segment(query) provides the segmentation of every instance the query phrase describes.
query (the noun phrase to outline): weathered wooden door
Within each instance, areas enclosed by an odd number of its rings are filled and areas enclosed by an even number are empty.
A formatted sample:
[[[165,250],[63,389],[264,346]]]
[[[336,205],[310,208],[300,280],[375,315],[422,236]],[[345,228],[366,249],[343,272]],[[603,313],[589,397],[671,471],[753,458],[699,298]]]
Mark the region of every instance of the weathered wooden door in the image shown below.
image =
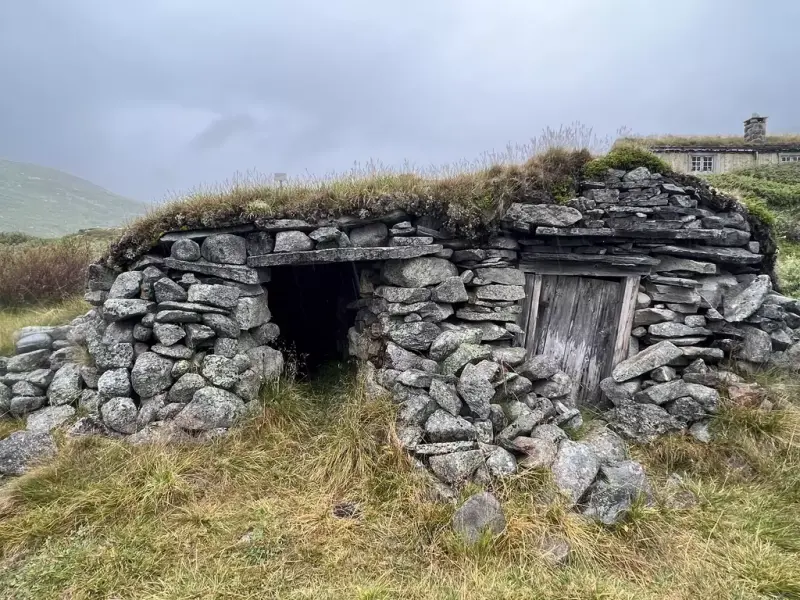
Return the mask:
[[[626,357],[639,277],[607,278],[580,276],[527,274],[526,278],[527,304],[521,324],[526,333],[525,345],[529,356],[546,355],[555,358],[563,371],[570,375],[577,384],[574,398],[578,405],[597,405],[600,400],[599,382],[610,373],[615,364]]]

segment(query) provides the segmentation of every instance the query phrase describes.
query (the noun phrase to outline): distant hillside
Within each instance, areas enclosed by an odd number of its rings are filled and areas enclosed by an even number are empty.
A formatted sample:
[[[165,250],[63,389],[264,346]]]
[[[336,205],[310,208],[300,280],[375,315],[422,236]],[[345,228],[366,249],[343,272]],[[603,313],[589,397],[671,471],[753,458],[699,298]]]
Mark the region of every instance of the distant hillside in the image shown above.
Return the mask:
[[[31,164],[14,162],[0,159],[0,232],[12,232],[17,231],[39,236],[58,236],[93,227],[109,227],[121,225],[128,219],[142,214],[146,208],[144,204],[115,194],[88,181],[58,170]]]

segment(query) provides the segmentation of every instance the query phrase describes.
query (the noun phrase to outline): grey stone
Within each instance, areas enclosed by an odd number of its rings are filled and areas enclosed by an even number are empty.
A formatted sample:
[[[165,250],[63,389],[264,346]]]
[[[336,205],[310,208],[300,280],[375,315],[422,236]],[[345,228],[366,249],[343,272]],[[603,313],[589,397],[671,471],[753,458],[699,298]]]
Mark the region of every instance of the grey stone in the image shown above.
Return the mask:
[[[522,400],[532,391],[533,385],[531,381],[525,377],[517,375],[512,377],[508,376],[502,384],[496,388],[495,395],[493,399],[493,403],[497,403],[505,401],[509,399]]]
[[[525,294],[524,287],[520,286],[511,286],[499,284],[488,284],[477,288],[476,295],[478,299],[509,302],[520,300],[525,298]]]
[[[12,395],[11,389],[3,383],[0,383],[0,418],[6,413],[10,411],[10,407]]]
[[[375,296],[381,297],[389,302],[396,303],[415,303],[428,301],[431,296],[431,290],[427,288],[412,288],[388,286],[379,286],[375,291]]]
[[[401,237],[391,238],[388,243],[389,246],[394,247],[425,246],[430,245],[434,243],[434,238],[430,236],[407,236],[405,237]]]
[[[208,386],[196,391],[190,403],[175,417],[174,422],[180,428],[191,431],[207,431],[219,428],[227,428],[234,424],[236,420],[244,414],[245,408],[243,401],[233,393],[214,387]]]
[[[533,381],[547,379],[553,376],[560,370],[556,361],[551,357],[542,355],[532,357],[524,362],[520,367],[516,369],[518,373]]]
[[[636,307],[635,305],[636,310],[648,308],[651,304],[652,300],[648,295],[642,292],[638,292],[637,294]]]
[[[387,360],[386,367],[400,371],[404,371],[410,369],[419,369],[428,372],[436,372],[438,366],[436,362],[425,358],[404,349],[392,342],[388,342],[386,346],[386,358]]]
[[[483,345],[464,343],[457,348],[456,351],[447,356],[441,364],[441,372],[446,375],[457,375],[465,365],[490,358],[491,354],[491,347]]]
[[[432,323],[422,322],[411,322],[413,323],[393,324],[389,329],[387,337],[400,346],[408,350],[412,350],[423,351],[428,349],[433,341],[440,335],[441,329],[436,325]]]
[[[81,393],[81,395],[78,401],[78,408],[82,411],[91,414],[99,414],[100,396],[96,390],[88,389],[84,389]]]
[[[553,375],[547,380],[538,381],[533,384],[533,391],[542,396],[549,398],[564,398],[571,397],[574,391],[574,383],[571,377],[563,371],[559,371]]]
[[[616,432],[626,439],[640,443],[651,443],[664,434],[681,429],[681,424],[663,408],[654,404],[642,404],[634,403],[619,406],[605,413],[604,418],[609,422],[609,426]]]
[[[217,338],[214,343],[213,354],[223,356],[228,358],[232,358],[238,353],[239,340],[232,338]]]
[[[701,315],[687,315],[684,319],[684,324],[688,326],[695,327],[705,327],[707,323],[705,317]]]
[[[274,239],[270,233],[264,232],[254,232],[246,236],[246,250],[248,256],[259,256],[271,253],[274,248]]]
[[[280,253],[304,251],[314,250],[314,241],[305,233],[298,231],[281,231],[276,234],[274,250],[275,253]]]
[[[709,430],[709,423],[704,421],[700,421],[691,425],[689,429],[689,434],[697,440],[703,443],[708,443],[712,440],[711,434]]]
[[[667,321],[675,321],[676,313],[670,310],[654,308],[645,308],[647,309],[636,310],[634,314],[634,327],[642,326],[646,326]]]
[[[517,461],[513,454],[499,446],[486,445],[481,447],[486,455],[485,463],[491,477],[506,477],[517,473]]]
[[[461,413],[462,403],[457,393],[454,385],[443,382],[441,379],[435,378],[431,381],[429,394],[436,401],[438,405],[453,416],[457,416]]]
[[[454,264],[447,260],[434,257],[419,257],[407,260],[390,260],[383,264],[381,275],[382,279],[392,285],[403,287],[422,287],[439,284],[451,277],[458,276],[458,270]]]
[[[689,259],[661,255],[654,257],[661,261],[656,270],[660,272],[680,271],[697,273],[707,275],[714,275],[717,271],[717,267],[714,263],[697,261]]]
[[[130,396],[131,390],[131,386],[129,373],[127,369],[112,369],[103,373],[98,380],[98,391],[100,395],[107,398],[116,397],[123,397]]]
[[[238,374],[237,370],[232,360],[222,356],[214,355],[207,355],[203,361],[202,374],[212,385],[228,389],[232,388],[236,383]]]
[[[663,341],[647,348],[638,354],[620,363],[613,369],[612,374],[614,381],[621,383],[649,372],[656,368],[666,365],[683,355],[681,349],[667,341]]]
[[[550,467],[555,459],[557,451],[557,444],[551,440],[524,436],[518,436],[512,440],[511,444],[514,450],[523,453],[524,457],[517,462],[520,469],[542,469]]]
[[[19,381],[14,383],[11,389],[11,395],[16,396],[45,396],[45,390],[26,381]]]
[[[477,329],[466,329],[450,330],[444,331],[434,339],[430,346],[429,354],[430,358],[437,361],[441,361],[450,355],[463,344],[475,345],[479,344],[482,338],[482,332]]]
[[[246,351],[247,356],[251,359],[252,368],[259,374],[263,381],[268,382],[276,380],[281,376],[284,366],[283,354],[279,351],[265,346],[258,346]]]
[[[583,511],[584,515],[597,520],[606,525],[612,525],[620,521],[630,510],[637,499],[642,498],[648,503],[652,498],[652,491],[642,465],[633,461],[626,461],[615,465],[604,465],[600,470],[600,477],[590,490],[587,496]]]
[[[271,313],[268,306],[267,294],[254,297],[245,297],[239,299],[233,312],[233,316],[241,330],[248,330],[257,327],[266,323],[271,319]]]
[[[429,388],[432,382],[433,374],[418,370],[408,370],[400,373],[394,382],[410,387]]]
[[[111,430],[103,423],[99,415],[91,415],[78,419],[67,432],[67,437],[83,437],[92,436],[115,437],[122,437],[121,435]]]
[[[50,356],[49,362],[51,370],[57,370],[68,363],[82,361],[85,357],[84,349],[79,347],[69,345],[54,351]]]
[[[597,475],[600,464],[598,458],[589,446],[568,440],[562,440],[551,468],[556,486],[569,500],[572,505],[578,503]]]
[[[486,370],[479,365],[471,364],[467,364],[464,368],[457,385],[457,389],[464,402],[468,405],[470,409],[478,418],[487,419],[490,413],[489,404],[494,395],[494,389]]]
[[[69,363],[61,367],[56,373],[48,389],[47,394],[50,404],[55,406],[74,403],[78,400],[82,389],[82,379],[80,373],[80,365]]]
[[[717,413],[720,400],[720,394],[714,389],[710,387],[695,383],[686,383],[686,395],[697,401],[708,413]]]
[[[189,287],[188,292],[188,301],[206,304],[212,306],[230,309],[236,307],[240,294],[240,290],[234,286],[202,284],[194,284]]]
[[[186,334],[186,345],[191,349],[196,349],[203,343],[215,337],[213,329],[204,325],[196,324],[188,324],[185,326]]]
[[[674,368],[669,366],[663,366],[656,369],[650,372],[650,378],[655,381],[662,383],[666,382],[671,381],[677,377],[677,374]]]
[[[513,286],[525,286],[525,275],[522,271],[512,268],[485,267],[476,269],[476,277],[483,285],[490,284],[497,284]]]
[[[225,264],[218,264],[203,260],[194,262],[184,261],[169,258],[165,260],[165,267],[179,271],[188,271],[188,272],[217,277],[223,279],[246,284],[258,284],[262,281],[263,273],[261,274],[256,269],[241,265]]]
[[[518,319],[521,309],[519,305],[511,305],[513,306],[491,308],[480,306],[472,306],[456,310],[456,317],[466,321],[494,321],[514,323]]]
[[[173,361],[154,352],[145,352],[137,358],[131,373],[131,381],[134,392],[143,398],[152,397],[169,388],[172,383],[172,373]]]
[[[183,345],[177,344],[169,346],[161,344],[156,344],[148,349],[152,352],[171,359],[180,359],[187,360],[191,359],[194,353],[193,350]],[[147,346],[144,344],[144,352],[147,352]]]
[[[472,424],[460,417],[454,416],[443,409],[438,409],[427,419],[424,428],[428,441],[436,443],[439,442],[468,441],[476,439],[476,432]]]
[[[473,477],[479,469],[484,468],[484,460],[481,450],[469,450],[467,451],[455,452],[441,455],[431,456],[429,462],[431,469],[436,476],[445,483],[452,485],[457,485],[465,483]]]
[[[772,340],[769,333],[757,328],[748,326],[740,328],[744,331],[744,339],[735,356],[739,359],[761,364],[766,363],[769,359],[772,352]]]
[[[137,420],[138,410],[133,400],[128,397],[115,397],[102,404],[100,408],[100,413],[104,423],[112,430],[120,433],[127,434],[135,433],[137,426]]]
[[[22,475],[31,467],[36,464],[52,457],[58,452],[52,437],[49,433],[28,431],[23,430],[12,433],[4,439],[0,440],[0,475]]]
[[[201,259],[201,252],[199,244],[193,240],[186,238],[177,240],[173,243],[170,249],[170,255],[177,260],[186,261],[195,261]]]
[[[170,346],[179,342],[186,336],[186,332],[183,326],[178,324],[164,323],[155,323],[153,327],[153,333],[156,339],[162,344],[166,346]]]
[[[266,323],[252,330],[253,338],[257,345],[267,345],[271,344],[277,340],[280,334],[280,329],[278,325],[274,323]]]
[[[191,362],[187,360],[177,360],[173,365],[171,372],[173,379],[177,379],[183,376],[183,375],[192,371],[193,366]]]
[[[5,369],[10,373],[15,373],[32,371],[47,366],[51,352],[47,349],[41,349],[16,355],[9,358]]]
[[[733,297],[725,296],[724,301],[723,315],[727,322],[741,322],[755,313],[762,305],[772,290],[771,278],[767,275],[759,275],[743,290]]]
[[[174,403],[170,402],[165,404],[158,412],[156,416],[156,420],[164,421],[167,420],[171,420],[186,407],[186,403]]]
[[[505,348],[501,347],[492,349],[492,360],[501,364],[513,367],[518,366],[524,362],[526,354],[526,349],[519,347],[509,347]]]
[[[423,426],[431,415],[437,410],[437,404],[430,396],[423,391],[419,390],[414,391],[403,394],[398,415],[398,421],[404,425],[411,426]]]
[[[37,350],[50,349],[53,343],[53,338],[47,333],[32,333],[32,334],[21,336],[15,345],[16,354],[22,354]]]
[[[146,327],[138,323],[134,325],[132,332],[132,338],[131,342],[135,341],[142,342],[147,342],[151,340],[153,333],[152,328]]]
[[[26,429],[31,432],[40,433],[40,432],[47,433],[63,424],[73,417],[76,412],[73,407],[64,405],[65,406],[53,406],[47,407],[28,415],[26,422]]]
[[[465,441],[434,443],[420,443],[422,432],[421,428],[415,427],[404,427],[398,433],[404,448],[412,449],[415,454],[421,456],[430,456],[446,454],[475,449],[477,445],[475,441]]]
[[[352,245],[348,236],[337,228],[330,226],[325,226],[317,229],[309,234],[310,238],[317,243],[317,247],[321,249],[323,248],[351,247]]]
[[[562,440],[567,438],[565,431],[553,424],[542,424],[533,428],[529,436],[536,439],[542,439],[557,445]]]
[[[457,276],[453,276],[448,278],[433,289],[431,297],[434,302],[444,302],[448,303],[461,302],[467,302],[468,296],[465,285],[461,278]]]
[[[256,400],[261,389],[262,379],[258,373],[253,369],[247,369],[239,375],[233,390],[236,395],[240,397],[246,402],[251,402]]]
[[[665,405],[666,410],[680,422],[685,425],[687,425],[700,419],[705,418],[708,414],[699,402],[689,396],[677,398],[676,400]]]
[[[601,464],[614,464],[628,459],[628,453],[627,446],[622,438],[604,425],[593,425],[580,441],[591,448]]]
[[[168,278],[164,277],[156,281],[153,285],[154,295],[158,303],[172,301],[182,302],[187,300],[188,294],[186,290],[177,283]]]
[[[476,494],[467,499],[461,507],[454,514],[452,524],[455,531],[469,544],[474,544],[479,541],[484,534],[495,535],[502,533],[506,526],[505,517],[501,505],[495,496],[489,492],[484,491]]]
[[[246,246],[246,240],[242,237],[230,234],[223,233],[211,235],[204,240],[201,247],[201,254],[204,259],[212,263],[223,264],[242,265],[246,264],[247,255]]]
[[[705,328],[699,327],[691,327],[682,323],[668,322],[664,322],[648,326],[648,331],[650,335],[660,337],[666,337],[673,338],[694,336],[697,337],[702,337],[711,335],[711,331]]]
[[[686,383],[681,379],[677,379],[672,381],[651,386],[635,394],[634,398],[635,402],[644,403],[663,404],[679,397],[688,395],[687,392]]]
[[[387,244],[389,234],[387,226],[383,223],[373,223],[352,229],[349,233],[349,238],[352,245],[356,247],[381,247]]]
[[[43,396],[13,396],[9,403],[9,412],[16,417],[20,417],[33,412],[41,408],[45,403],[47,399]]]
[[[580,221],[583,217],[579,210],[564,205],[529,204],[513,203],[502,219],[504,220],[523,224],[528,226],[532,225],[539,226],[568,227]]]
[[[136,426],[137,431],[141,431],[143,429],[149,424],[157,419],[159,411],[165,406],[166,394],[161,393],[151,398],[142,399],[138,412]]]
[[[225,338],[235,338],[239,336],[240,328],[237,322],[233,319],[224,315],[214,314],[203,314],[202,321],[205,325],[211,328],[218,337]]]
[[[242,352],[235,355],[232,360],[236,371],[240,374],[249,369],[253,366],[252,360],[246,353]]]
[[[103,305],[103,313],[107,321],[117,321],[139,317],[145,315],[155,307],[154,303],[147,300],[139,299],[107,299]]]
[[[128,271],[118,275],[108,294],[108,299],[126,299],[137,298],[140,294],[143,275],[141,271]]]

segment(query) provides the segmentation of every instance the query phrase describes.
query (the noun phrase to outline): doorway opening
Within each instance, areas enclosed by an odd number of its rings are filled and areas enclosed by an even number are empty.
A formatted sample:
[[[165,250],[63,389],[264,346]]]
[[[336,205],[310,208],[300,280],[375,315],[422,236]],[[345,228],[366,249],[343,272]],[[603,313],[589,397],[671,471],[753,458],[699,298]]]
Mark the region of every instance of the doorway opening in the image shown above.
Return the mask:
[[[274,267],[268,284],[270,309],[272,313],[272,319],[280,328],[279,347],[286,353],[287,359],[296,361],[299,375],[303,376],[312,375],[327,362],[335,360],[341,361],[347,358],[347,331],[354,321],[355,311],[347,309],[347,305],[359,298],[357,270],[354,263],[332,263],[319,265]]]

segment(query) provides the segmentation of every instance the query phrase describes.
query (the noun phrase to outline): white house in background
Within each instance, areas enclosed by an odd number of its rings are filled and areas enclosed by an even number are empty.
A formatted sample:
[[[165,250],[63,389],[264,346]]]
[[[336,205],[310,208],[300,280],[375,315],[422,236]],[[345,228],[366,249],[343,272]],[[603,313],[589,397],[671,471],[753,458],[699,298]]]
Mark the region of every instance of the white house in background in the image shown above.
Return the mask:
[[[755,114],[744,122],[744,133],[743,137],[731,136],[654,136],[630,138],[646,144],[651,151],[657,154],[677,172],[698,174],[705,173],[724,173],[746,167],[768,164],[800,162],[800,134],[767,135],[766,126],[767,117]]]

